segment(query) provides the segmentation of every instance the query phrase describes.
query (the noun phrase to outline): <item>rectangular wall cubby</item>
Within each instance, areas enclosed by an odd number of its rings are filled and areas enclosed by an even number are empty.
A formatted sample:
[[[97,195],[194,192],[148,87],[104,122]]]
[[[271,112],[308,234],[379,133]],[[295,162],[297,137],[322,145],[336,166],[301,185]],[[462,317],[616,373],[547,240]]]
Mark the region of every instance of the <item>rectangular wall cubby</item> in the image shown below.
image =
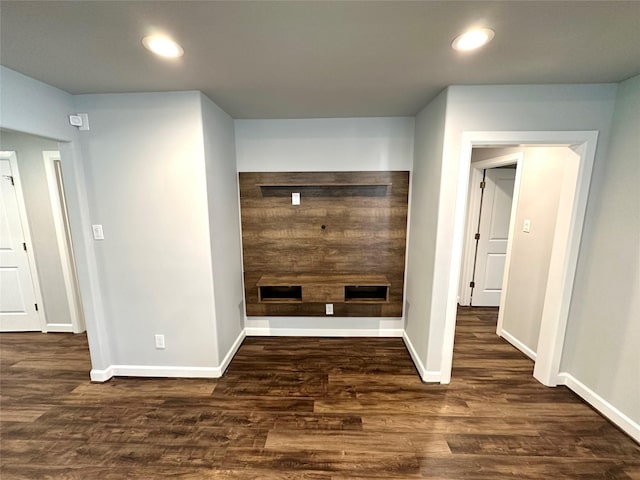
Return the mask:
[[[246,306],[248,316],[325,316],[325,303],[334,303],[334,316],[382,316],[397,317],[402,315],[409,172],[309,172],[287,173],[244,173],[240,174],[240,190]],[[299,205],[292,200],[299,195]]]

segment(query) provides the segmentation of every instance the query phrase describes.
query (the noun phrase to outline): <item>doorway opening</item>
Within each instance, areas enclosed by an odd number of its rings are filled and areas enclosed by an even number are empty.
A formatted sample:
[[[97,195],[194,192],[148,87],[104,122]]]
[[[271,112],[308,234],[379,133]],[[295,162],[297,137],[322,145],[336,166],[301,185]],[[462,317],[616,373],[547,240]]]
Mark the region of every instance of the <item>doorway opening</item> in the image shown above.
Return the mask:
[[[39,137],[15,132],[1,131],[1,157],[3,170],[2,183],[2,224],[2,244],[0,250],[0,288],[3,294],[0,304],[0,331],[74,332],[80,333],[86,330],[76,271],[62,175],[61,160],[57,142]]]
[[[495,148],[476,148],[472,150],[467,232],[465,236],[466,244],[461,275],[461,304],[479,307],[498,307],[496,333],[530,358],[535,362],[557,217],[566,166],[577,159],[577,155],[571,148],[562,146],[514,146]],[[477,234],[473,229],[476,213],[479,214]],[[472,275],[471,282],[464,284],[470,270]],[[475,180],[482,174],[483,179],[478,187]]]
[[[47,331],[47,324],[36,265],[32,237],[28,220],[16,154],[14,151],[0,151],[0,317],[0,331]]]
[[[474,148],[488,147],[503,148],[508,146],[531,147],[567,147],[574,153],[566,162],[560,184],[558,206],[553,218],[555,227],[553,232],[550,249],[548,271],[544,282],[534,372],[534,377],[543,384],[553,387],[561,382],[559,372],[567,320],[571,298],[588,192],[598,132],[588,131],[568,132],[463,132],[462,137],[453,239],[453,251],[445,322],[444,343],[442,362],[442,384],[450,381],[456,318],[459,297],[460,277],[463,260],[463,249],[472,153]],[[520,179],[516,173],[514,192],[518,191]],[[503,299],[510,299],[509,289],[505,292],[503,279]],[[505,269],[510,268],[508,264],[509,252],[505,258]],[[510,225],[510,231],[517,225]],[[530,227],[533,234],[533,222]]]
[[[511,207],[517,202],[516,177],[521,170],[521,163],[524,156],[522,151],[504,154],[504,149],[486,149],[473,149],[470,175],[466,226],[465,231],[463,257],[459,291],[459,305],[467,306],[499,307],[506,261],[510,226],[513,222],[512,214],[516,211]]]

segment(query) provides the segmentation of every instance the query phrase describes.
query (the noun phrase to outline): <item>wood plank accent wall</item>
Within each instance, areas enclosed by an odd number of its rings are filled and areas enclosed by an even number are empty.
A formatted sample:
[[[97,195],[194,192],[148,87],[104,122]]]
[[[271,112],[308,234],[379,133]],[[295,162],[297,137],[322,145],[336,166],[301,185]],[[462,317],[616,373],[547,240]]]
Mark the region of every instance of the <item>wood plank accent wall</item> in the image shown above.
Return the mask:
[[[322,297],[307,293],[317,288],[340,298],[344,287],[340,285],[339,277],[344,276],[346,284],[370,285],[373,278],[384,278],[388,283],[388,297],[378,301],[334,302],[334,316],[398,317],[402,315],[409,179],[409,171],[390,172],[347,172],[255,173],[243,172],[239,174],[246,306],[247,316],[325,316],[325,304],[313,301]],[[286,283],[294,284],[297,275],[301,284],[312,278],[325,278],[326,282],[303,285],[304,299],[295,301],[261,302],[257,283],[264,279],[280,278]],[[291,192],[301,193],[301,205],[292,205]]]

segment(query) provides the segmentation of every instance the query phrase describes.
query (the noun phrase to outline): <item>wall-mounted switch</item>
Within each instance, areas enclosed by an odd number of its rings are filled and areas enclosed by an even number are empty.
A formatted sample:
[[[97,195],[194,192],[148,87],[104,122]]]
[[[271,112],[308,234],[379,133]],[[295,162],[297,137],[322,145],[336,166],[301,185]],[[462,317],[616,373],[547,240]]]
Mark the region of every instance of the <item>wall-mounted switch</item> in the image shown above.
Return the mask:
[[[333,315],[334,313],[333,304],[326,304],[326,314],[329,315]]]
[[[93,236],[95,240],[103,240],[104,238],[103,229],[102,225],[98,224],[96,225],[92,225]]]
[[[292,193],[292,205],[300,205],[300,193],[296,192],[294,193]]]
[[[526,233],[530,233],[531,224],[531,220],[529,219],[525,219],[524,221],[523,228],[523,232]]]
[[[164,335],[160,334],[156,334],[155,337],[155,348],[158,349],[165,349],[165,339]]]

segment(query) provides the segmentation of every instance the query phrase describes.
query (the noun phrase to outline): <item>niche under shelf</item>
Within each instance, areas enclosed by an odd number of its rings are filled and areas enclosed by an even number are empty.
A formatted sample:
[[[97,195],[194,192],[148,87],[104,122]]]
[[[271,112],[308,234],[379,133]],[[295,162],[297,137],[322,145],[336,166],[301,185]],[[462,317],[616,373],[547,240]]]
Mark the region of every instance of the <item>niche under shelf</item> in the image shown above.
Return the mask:
[[[302,286],[297,285],[295,286],[259,286],[259,301],[270,303],[298,303],[302,302]]]
[[[345,302],[356,303],[371,303],[386,302],[388,301],[389,289],[388,285],[368,285],[364,286],[350,285],[345,285],[344,290],[344,298]]]

